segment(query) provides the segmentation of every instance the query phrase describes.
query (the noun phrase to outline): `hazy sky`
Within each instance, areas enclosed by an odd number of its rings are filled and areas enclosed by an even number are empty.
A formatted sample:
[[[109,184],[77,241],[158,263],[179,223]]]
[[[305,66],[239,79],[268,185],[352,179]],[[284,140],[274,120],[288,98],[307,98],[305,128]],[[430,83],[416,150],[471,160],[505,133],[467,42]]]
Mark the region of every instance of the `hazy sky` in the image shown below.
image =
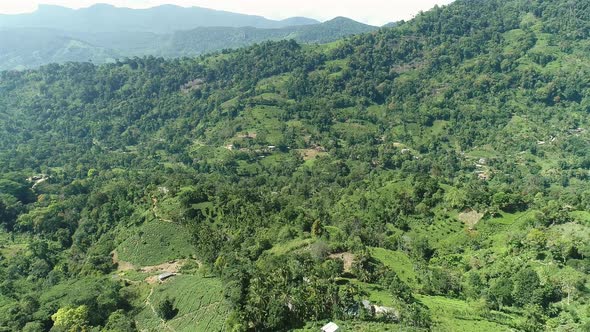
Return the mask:
[[[304,16],[322,20],[330,19],[336,16],[346,16],[365,23],[379,25],[402,19],[408,20],[421,10],[428,10],[437,4],[442,5],[449,3],[453,0],[105,0],[101,1],[93,0],[0,0],[0,13],[21,13],[34,11],[39,3],[60,5],[72,8],[80,8],[87,7],[95,3],[109,3],[119,7],[146,8],[164,4],[174,4],[187,7],[196,6],[263,16],[274,19],[281,19],[293,16]]]

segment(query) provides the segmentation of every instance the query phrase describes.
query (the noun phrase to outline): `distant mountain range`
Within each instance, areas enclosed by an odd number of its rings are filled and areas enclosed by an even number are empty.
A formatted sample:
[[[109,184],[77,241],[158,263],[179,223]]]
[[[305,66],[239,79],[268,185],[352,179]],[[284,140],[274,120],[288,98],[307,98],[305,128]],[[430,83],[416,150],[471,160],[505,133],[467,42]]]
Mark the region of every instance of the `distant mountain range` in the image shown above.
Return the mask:
[[[189,8],[168,5],[145,9],[118,8],[108,5],[96,5],[88,8],[76,10],[55,6],[41,6],[35,13],[15,15],[0,15],[0,70],[25,69],[51,63],[91,61],[95,63],[111,62],[118,58],[152,55],[166,57],[193,56],[224,49],[241,47],[269,40],[293,39],[302,43],[325,43],[334,41],[350,35],[374,31],[379,28],[341,17],[322,23],[309,18],[295,17],[280,21],[275,21],[260,17],[213,10],[195,7]]]
[[[211,27],[199,28],[187,31],[180,31],[165,37],[165,41],[160,44],[164,46],[161,56],[178,56],[199,54],[226,48],[237,48],[269,40],[293,39],[302,43],[325,43],[337,40],[350,35],[375,31],[377,27],[363,24],[347,18],[339,17],[323,23],[311,25],[294,26],[277,29],[260,29],[248,27],[236,28],[223,27],[219,28]]]
[[[98,4],[90,7],[77,10],[53,5],[40,5],[36,12],[16,15],[0,15],[0,28],[46,28],[60,30],[82,32],[138,32],[169,33],[180,30],[188,30],[200,27],[242,27],[247,26],[259,28],[279,28],[290,26],[316,24],[321,22],[308,18],[296,17],[280,21],[271,20],[260,16],[247,15],[196,7],[187,8],[171,5],[166,5],[145,9],[139,9],[121,8],[105,4]]]

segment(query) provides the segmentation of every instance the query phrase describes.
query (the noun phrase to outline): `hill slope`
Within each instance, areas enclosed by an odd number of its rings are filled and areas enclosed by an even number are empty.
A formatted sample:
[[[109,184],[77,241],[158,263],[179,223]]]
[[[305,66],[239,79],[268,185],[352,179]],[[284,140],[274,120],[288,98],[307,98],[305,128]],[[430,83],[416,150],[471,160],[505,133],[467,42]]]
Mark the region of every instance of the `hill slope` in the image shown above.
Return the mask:
[[[590,80],[590,9],[584,2],[511,0],[461,1],[419,15],[409,22],[328,45],[302,46],[293,41],[266,42],[246,48],[192,59],[137,58],[100,66],[86,63],[44,66],[37,70],[0,73],[0,212],[2,221],[0,327],[7,330],[103,327],[107,330],[165,329],[204,325],[194,317],[209,317],[216,330],[261,331],[312,330],[332,319],[351,330],[524,331],[588,329],[590,253]],[[181,274],[160,284],[153,283],[159,272],[170,271]],[[117,253],[137,264],[159,264],[127,269]],[[174,238],[178,226],[186,233]]]
[[[72,61],[84,62],[91,61],[97,63],[103,63],[109,61],[113,61],[121,55],[110,48],[101,47],[83,40],[68,36],[59,32],[40,29],[19,29],[17,30],[0,30],[0,42],[3,46],[0,50],[0,70],[13,69],[22,69],[41,66],[50,63],[62,63]]]

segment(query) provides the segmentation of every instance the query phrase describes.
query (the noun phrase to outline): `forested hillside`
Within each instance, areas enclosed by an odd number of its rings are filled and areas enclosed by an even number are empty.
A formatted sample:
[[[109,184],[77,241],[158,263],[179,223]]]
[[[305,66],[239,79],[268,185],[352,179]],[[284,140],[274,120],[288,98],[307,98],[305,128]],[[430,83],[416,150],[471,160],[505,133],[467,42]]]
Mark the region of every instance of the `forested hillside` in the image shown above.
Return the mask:
[[[87,63],[48,65],[35,70],[1,72],[0,83],[0,331],[137,331],[316,331],[330,320],[350,331],[590,331],[589,283],[590,253],[590,5],[580,0],[459,0],[448,6],[434,9],[393,27],[323,45],[301,45],[294,41],[267,42],[233,51],[184,59],[135,58],[99,66]]]

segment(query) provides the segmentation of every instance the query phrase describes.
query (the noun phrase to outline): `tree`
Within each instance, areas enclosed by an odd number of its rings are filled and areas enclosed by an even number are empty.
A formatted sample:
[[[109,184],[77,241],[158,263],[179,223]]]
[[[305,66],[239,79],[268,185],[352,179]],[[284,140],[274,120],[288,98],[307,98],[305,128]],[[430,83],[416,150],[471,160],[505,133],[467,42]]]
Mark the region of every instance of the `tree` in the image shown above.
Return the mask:
[[[54,323],[52,331],[67,332],[84,332],[89,330],[89,324],[88,320],[89,312],[89,306],[83,305],[75,308],[73,307],[67,307],[61,308],[54,314],[51,317]]]
[[[414,302],[404,307],[404,308],[400,313],[400,318],[403,323],[412,326],[422,328],[427,328],[431,326],[432,322],[431,315],[429,309],[420,303]]]
[[[124,310],[117,310],[110,315],[106,324],[102,332],[127,332],[136,331],[136,328],[134,320],[125,315]]]
[[[510,305],[512,302],[512,297],[513,285],[512,281],[508,278],[504,277],[500,277],[493,280],[489,289],[487,293],[489,298],[491,302],[495,304],[497,308],[501,310],[504,305]]]
[[[346,286],[339,288],[338,295],[339,302],[337,310],[341,317],[344,318],[348,316],[351,312],[354,307],[359,305],[359,290],[357,286],[353,284],[347,284]]]
[[[546,318],[541,307],[537,305],[531,305],[527,304],[524,308],[524,320],[521,326],[520,326],[523,331],[530,332],[534,332],[543,330],[543,325],[546,319]]]
[[[432,248],[428,239],[426,236],[415,236],[411,241],[411,254],[415,257],[420,259],[429,260],[434,254],[434,249]]]
[[[157,306],[156,311],[159,317],[160,317],[165,320],[169,320],[173,318],[177,315],[178,311],[179,310],[174,307],[174,301],[167,297],[165,299],[160,302]]]
[[[46,331],[46,329],[42,322],[36,321],[32,322],[30,322],[26,323],[22,330],[22,332],[41,332]]]
[[[399,299],[406,303],[410,303],[414,301],[414,299],[410,287],[406,283],[401,280],[395,272],[391,271],[384,277],[384,280],[387,284],[389,291],[394,298],[395,299]]]
[[[529,304],[536,304],[536,298],[535,294],[540,285],[540,280],[538,275],[536,271],[529,267],[525,267],[516,274],[514,278],[514,287],[512,293],[512,295],[516,303],[522,306]]]
[[[567,305],[570,305],[571,300],[578,294],[583,287],[586,279],[585,275],[574,269],[568,266],[563,268],[559,272],[555,277],[556,283],[560,287],[562,292],[566,294],[567,297],[566,300]]]
[[[311,232],[312,236],[317,237],[318,237],[322,236],[323,232],[323,227],[321,221],[318,219],[314,221],[314,222],[312,225]]]

